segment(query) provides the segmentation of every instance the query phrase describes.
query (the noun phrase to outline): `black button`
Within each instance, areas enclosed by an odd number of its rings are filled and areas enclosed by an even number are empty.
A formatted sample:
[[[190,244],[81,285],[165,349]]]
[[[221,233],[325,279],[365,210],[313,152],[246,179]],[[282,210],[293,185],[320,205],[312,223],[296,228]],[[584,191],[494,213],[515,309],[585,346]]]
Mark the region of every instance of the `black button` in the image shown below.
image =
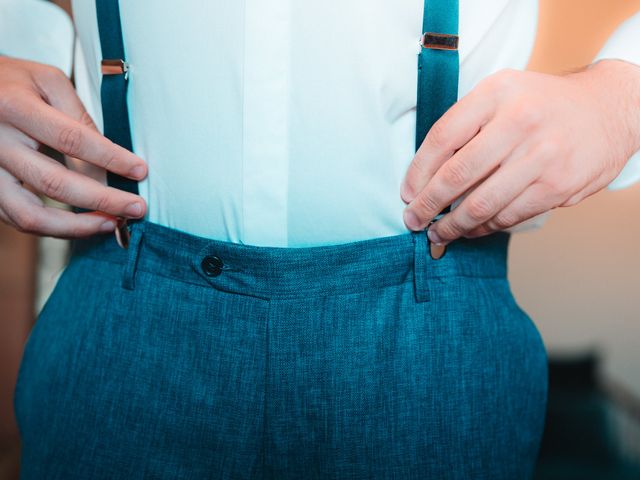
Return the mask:
[[[206,275],[212,277],[218,276],[222,272],[223,264],[222,260],[216,256],[206,256],[201,263],[201,267]]]

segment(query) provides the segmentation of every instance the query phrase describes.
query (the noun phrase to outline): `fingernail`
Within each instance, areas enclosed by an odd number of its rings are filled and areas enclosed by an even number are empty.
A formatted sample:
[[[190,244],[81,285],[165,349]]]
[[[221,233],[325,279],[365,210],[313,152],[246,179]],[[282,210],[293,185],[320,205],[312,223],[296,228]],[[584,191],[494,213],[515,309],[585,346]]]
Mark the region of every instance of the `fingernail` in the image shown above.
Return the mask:
[[[100,231],[103,232],[109,232],[114,230],[115,228],[115,222],[110,220],[109,221],[105,221],[100,227]]]
[[[130,176],[135,177],[142,177],[142,176],[144,173],[144,167],[139,165],[134,167],[130,170]]]
[[[407,227],[412,230],[419,230],[421,226],[420,220],[418,218],[415,213],[410,210],[405,209],[403,216],[404,217],[404,221]]]
[[[433,243],[437,245],[442,245],[443,242],[439,235],[433,229],[429,229],[427,233],[429,240]]]
[[[127,206],[125,210],[125,214],[132,216],[137,216],[141,215],[142,211],[142,206],[141,204],[136,202],[137,203],[132,203]]]

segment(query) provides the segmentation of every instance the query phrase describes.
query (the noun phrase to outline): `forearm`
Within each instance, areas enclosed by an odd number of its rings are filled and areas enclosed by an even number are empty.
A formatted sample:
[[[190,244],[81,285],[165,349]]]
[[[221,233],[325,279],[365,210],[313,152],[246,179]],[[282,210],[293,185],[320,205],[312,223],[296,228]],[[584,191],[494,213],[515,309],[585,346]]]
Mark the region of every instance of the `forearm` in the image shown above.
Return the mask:
[[[628,159],[640,149],[640,66],[624,60],[612,59],[599,59],[589,69],[594,90],[600,90],[603,94],[597,97],[604,110],[613,110],[618,112],[617,121],[611,123],[610,134],[614,142],[623,150],[619,153]]]
[[[615,88],[620,89],[622,99],[622,116],[626,124],[629,152],[627,156],[628,161],[619,176],[608,185],[609,189],[622,189],[640,181],[640,137],[640,73],[640,11],[620,25],[603,46],[594,59],[594,66],[598,64],[607,65],[611,78],[611,84],[609,88],[615,95]]]

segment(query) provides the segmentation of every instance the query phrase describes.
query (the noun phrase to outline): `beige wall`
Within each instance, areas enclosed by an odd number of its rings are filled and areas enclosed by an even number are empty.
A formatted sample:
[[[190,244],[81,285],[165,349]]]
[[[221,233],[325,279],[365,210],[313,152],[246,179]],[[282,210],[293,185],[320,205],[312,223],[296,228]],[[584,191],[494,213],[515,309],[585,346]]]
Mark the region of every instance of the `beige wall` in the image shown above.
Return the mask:
[[[616,192],[604,191],[571,208],[555,210],[544,228],[538,231],[514,235],[511,248],[510,273],[514,292],[519,302],[537,323],[550,352],[570,352],[593,348],[600,350],[605,360],[605,372],[640,394],[640,185]],[[537,43],[528,68],[555,74],[590,62],[609,35],[621,21],[640,9],[640,0],[541,0],[540,25]]]

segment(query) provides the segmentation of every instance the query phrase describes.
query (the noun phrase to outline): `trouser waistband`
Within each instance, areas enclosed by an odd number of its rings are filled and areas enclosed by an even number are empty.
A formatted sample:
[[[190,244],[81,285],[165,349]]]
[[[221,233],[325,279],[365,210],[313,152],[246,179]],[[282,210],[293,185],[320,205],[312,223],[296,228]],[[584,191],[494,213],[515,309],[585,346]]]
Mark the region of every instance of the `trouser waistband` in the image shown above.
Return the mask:
[[[72,256],[84,255],[123,265],[123,287],[131,289],[135,288],[135,271],[143,271],[189,283],[229,292],[268,299],[273,298],[345,294],[410,282],[414,282],[417,302],[429,301],[431,288],[436,288],[438,278],[457,276],[478,277],[506,277],[506,263],[509,234],[499,233],[473,240],[461,239],[450,244],[444,257],[436,260],[431,257],[426,231],[414,232],[335,245],[306,247],[271,247],[251,246],[197,236],[144,220],[131,225],[131,242],[127,251],[118,246],[113,235],[102,235],[72,241]]]

